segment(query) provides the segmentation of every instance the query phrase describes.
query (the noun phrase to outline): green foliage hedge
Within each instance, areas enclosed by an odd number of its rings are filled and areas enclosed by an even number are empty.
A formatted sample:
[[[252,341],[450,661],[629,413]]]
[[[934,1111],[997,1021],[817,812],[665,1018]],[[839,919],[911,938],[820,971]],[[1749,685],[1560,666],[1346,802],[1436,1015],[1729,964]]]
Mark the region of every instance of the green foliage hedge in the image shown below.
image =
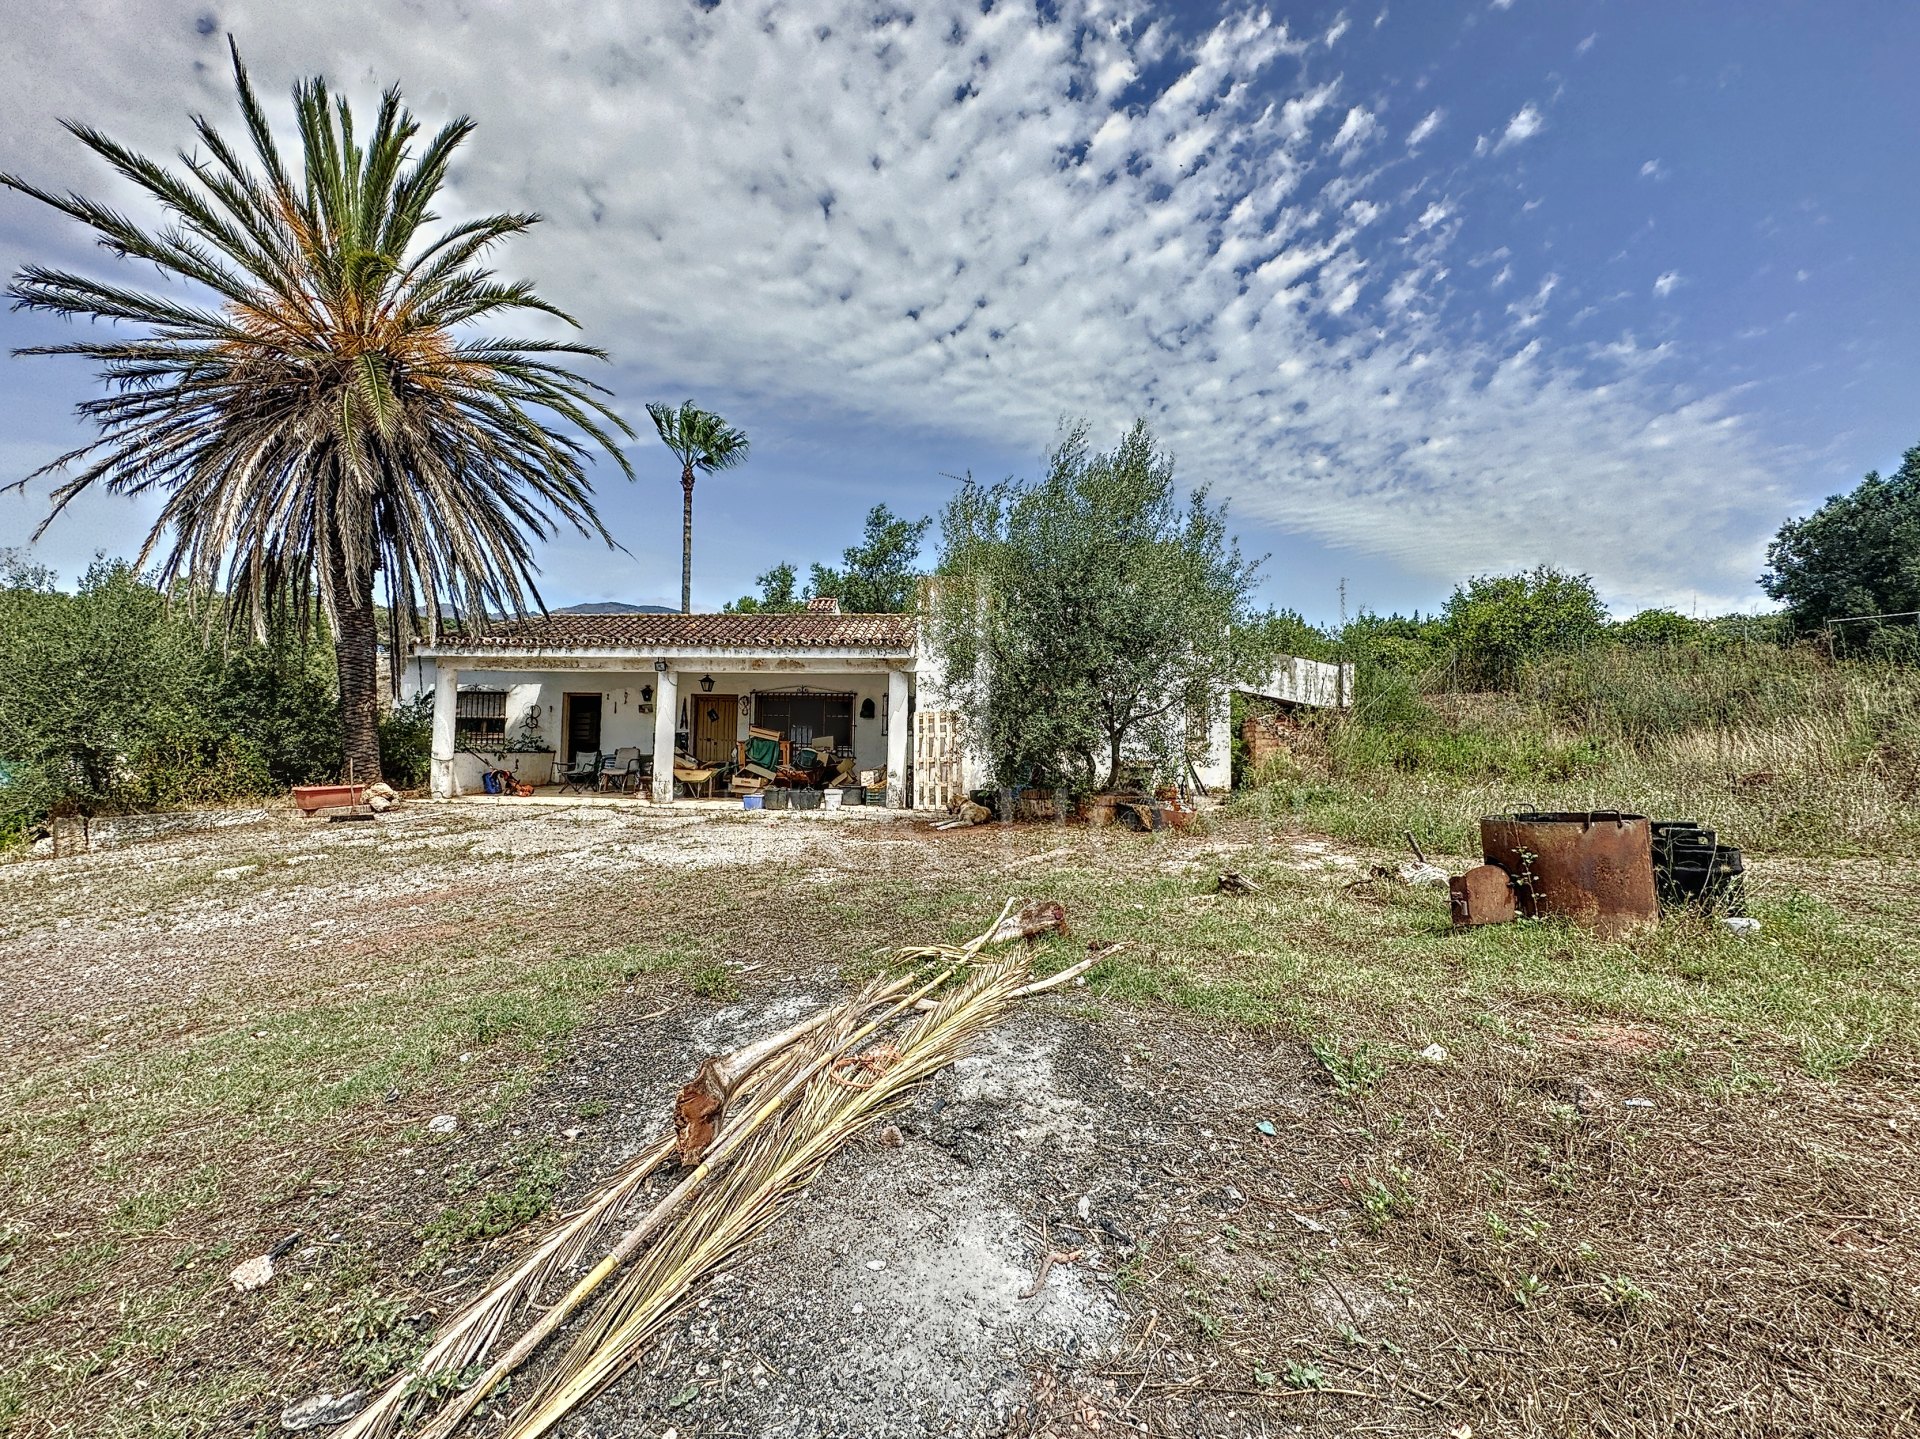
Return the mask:
[[[228,636],[224,612],[215,600],[169,600],[121,562],[97,561],[72,593],[58,590],[52,572],[0,554],[0,814],[0,840],[17,835],[53,811],[92,813],[232,802],[331,777],[340,767],[341,747],[331,646],[318,627],[302,632],[283,624],[259,640]]]

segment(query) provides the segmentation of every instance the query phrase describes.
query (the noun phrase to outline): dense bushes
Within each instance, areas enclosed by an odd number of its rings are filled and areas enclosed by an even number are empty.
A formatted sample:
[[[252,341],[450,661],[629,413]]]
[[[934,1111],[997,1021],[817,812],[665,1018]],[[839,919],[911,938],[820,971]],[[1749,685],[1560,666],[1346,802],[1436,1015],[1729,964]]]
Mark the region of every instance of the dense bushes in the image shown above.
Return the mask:
[[[217,604],[170,603],[122,563],[98,562],[70,594],[56,589],[52,572],[0,555],[0,839],[52,811],[99,812],[224,802],[277,791],[291,784],[329,777],[339,768],[341,751],[330,648],[322,634],[282,627],[262,640],[229,639]]]
[[[1710,822],[1754,852],[1920,854],[1920,669],[1889,659],[1835,657],[1825,646],[1795,641],[1789,620],[1780,616],[1696,618],[1654,609],[1620,622],[1606,622],[1585,579],[1538,571],[1460,586],[1441,615],[1363,616],[1323,637],[1329,654],[1358,664],[1353,710],[1308,721],[1293,763],[1268,765],[1266,791],[1246,801],[1263,812],[1299,814],[1314,827],[1372,842],[1395,843],[1406,829],[1442,850],[1471,853],[1477,816],[1514,808],[1625,808]]]

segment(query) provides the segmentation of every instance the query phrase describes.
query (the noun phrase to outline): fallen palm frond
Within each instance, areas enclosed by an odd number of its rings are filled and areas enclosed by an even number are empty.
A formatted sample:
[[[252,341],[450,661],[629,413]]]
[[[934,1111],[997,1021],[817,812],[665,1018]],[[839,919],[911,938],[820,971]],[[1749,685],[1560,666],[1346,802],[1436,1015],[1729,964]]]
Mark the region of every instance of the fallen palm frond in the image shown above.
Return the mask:
[[[457,1377],[486,1362],[509,1319],[559,1276],[573,1269],[619,1216],[645,1181],[675,1153],[686,1156],[686,1134],[677,1124],[678,1135],[655,1140],[619,1170],[586,1204],[562,1221],[523,1258],[438,1331],[426,1351],[392,1381],[336,1435],[336,1439],[388,1439],[402,1419],[408,1399],[443,1376]],[[697,1080],[709,1101],[711,1118],[716,1124],[728,1100],[757,1080],[767,1062],[833,1018],[837,1010],[828,1007],[794,1026],[702,1064]],[[875,987],[870,997],[880,1002],[905,990],[906,981],[897,980]],[[614,1248],[634,1242],[631,1232]]]
[[[903,976],[876,982],[845,1003],[825,1009],[795,1027],[702,1065],[675,1105],[676,1139],[658,1141],[580,1213],[601,1216],[592,1229],[596,1236],[639,1186],[632,1169],[651,1157],[650,1169],[676,1149],[683,1163],[700,1158],[692,1172],[616,1241],[602,1259],[421,1431],[421,1439],[443,1439],[686,1205],[712,1206],[712,1197],[751,1155],[765,1150],[767,1132],[788,1133],[787,1148],[794,1148],[793,1118],[819,1089],[841,1088],[852,1095],[848,1112],[869,1116],[955,1055],[910,1057],[889,1040],[859,1058],[865,1074],[851,1081],[841,1076],[853,1050],[899,1017],[936,1004],[935,1011],[912,1025],[909,1034],[936,1039],[965,1033],[931,997],[962,970],[979,966],[982,949],[1013,937],[1003,931],[1011,900],[994,926],[963,946],[929,945],[899,952],[898,961],[939,961],[939,972],[917,983]],[[507,1315],[538,1291],[545,1280],[579,1262],[593,1236],[575,1242],[570,1220],[442,1332],[426,1360],[380,1395],[384,1418],[352,1432],[349,1439],[384,1439],[402,1402],[423,1375],[450,1371],[463,1374],[485,1359]],[[1016,995],[1066,982],[1086,970],[1085,962],[1031,985],[1024,964],[978,968],[976,972],[1008,975],[999,1007]],[[841,1141],[844,1135],[823,1146],[798,1146],[812,1156],[791,1183],[802,1184]],[[663,1300],[646,1332],[669,1312],[688,1285],[712,1268],[709,1262]],[[739,1115],[728,1114],[727,1104],[743,1092],[753,1100]],[[672,1238],[657,1241],[635,1268],[639,1274]],[[706,1222],[688,1212],[669,1236]],[[746,1229],[736,1243],[745,1243],[765,1220]]]
[[[814,1045],[782,1053],[770,1060],[759,1084],[764,1093],[745,1114],[734,1120],[699,1165],[620,1239],[594,1267],[536,1321],[521,1338],[420,1432],[423,1439],[444,1439],[489,1394],[651,1238],[745,1142],[792,1102],[800,1087],[830,1064],[835,1051]],[[829,1018],[846,1024],[871,1011],[879,992],[899,990],[899,980],[873,986],[841,1008],[828,1012]],[[897,1003],[879,1020],[854,1029],[854,1040],[870,1034],[884,1021],[951,976],[951,969]]]
[[[424,1353],[410,1367],[387,1383],[375,1398],[339,1431],[335,1439],[385,1439],[394,1432],[410,1396],[442,1375],[461,1375],[484,1360],[512,1315],[558,1275],[572,1268],[651,1174],[675,1152],[671,1137],[658,1140],[627,1163],[587,1204],[569,1216],[483,1294],[442,1327]]]
[[[509,1439],[539,1439],[579,1405],[635,1364],[644,1346],[694,1286],[747,1244],[776,1217],[784,1200],[811,1180],[823,1163],[918,1083],[958,1058],[974,1038],[998,1021],[1030,974],[1024,962],[1017,960],[976,969],[932,1009],[904,1023],[865,1083],[833,1083],[831,1064],[871,1029],[847,1018],[821,1031],[808,1045],[813,1052],[809,1076],[793,1102],[737,1148],[732,1163],[692,1199],[677,1224],[665,1230],[616,1283],[541,1389],[511,1423]]]

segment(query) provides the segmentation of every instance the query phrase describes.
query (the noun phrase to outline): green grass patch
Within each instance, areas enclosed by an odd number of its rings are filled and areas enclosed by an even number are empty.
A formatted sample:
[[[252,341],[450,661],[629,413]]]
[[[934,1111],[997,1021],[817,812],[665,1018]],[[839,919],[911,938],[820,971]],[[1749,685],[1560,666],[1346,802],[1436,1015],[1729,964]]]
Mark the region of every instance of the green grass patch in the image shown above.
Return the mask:
[[[512,1183],[495,1187],[446,1208],[423,1228],[421,1268],[426,1271],[436,1267],[453,1251],[462,1245],[503,1236],[546,1213],[565,1174],[565,1164],[551,1152],[539,1151],[524,1156],[515,1163]]]

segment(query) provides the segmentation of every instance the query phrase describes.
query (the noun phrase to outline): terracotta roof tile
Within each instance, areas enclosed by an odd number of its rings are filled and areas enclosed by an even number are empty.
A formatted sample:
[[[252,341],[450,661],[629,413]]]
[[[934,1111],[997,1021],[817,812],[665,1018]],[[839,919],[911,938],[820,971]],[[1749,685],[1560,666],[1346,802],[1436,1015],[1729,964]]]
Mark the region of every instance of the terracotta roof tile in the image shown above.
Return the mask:
[[[909,615],[811,613],[777,614],[553,614],[497,624],[472,636],[449,636],[432,648],[454,652],[481,650],[732,649],[867,649],[890,652],[910,652],[915,642],[915,620]]]

